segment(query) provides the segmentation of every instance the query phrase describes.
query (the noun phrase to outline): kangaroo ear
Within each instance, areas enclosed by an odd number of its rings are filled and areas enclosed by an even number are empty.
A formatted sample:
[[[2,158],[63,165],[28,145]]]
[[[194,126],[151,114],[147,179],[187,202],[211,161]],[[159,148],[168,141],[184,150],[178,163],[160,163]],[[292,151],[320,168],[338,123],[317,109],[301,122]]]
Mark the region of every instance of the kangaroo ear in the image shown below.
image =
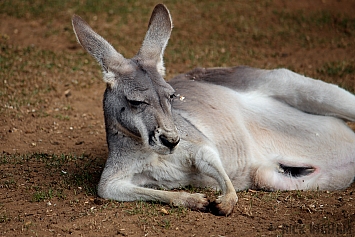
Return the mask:
[[[104,79],[105,82],[111,84],[115,82],[114,76],[112,72],[110,72],[110,68],[114,67],[116,68],[120,66],[124,63],[126,59],[113,48],[108,42],[95,32],[92,29],[80,16],[74,15],[72,19],[73,30],[76,35],[77,40],[83,47],[86,50],[96,59],[103,69]]]
[[[171,16],[168,9],[162,4],[158,4],[154,9],[151,16],[148,27],[148,30],[146,34],[142,45],[137,55],[137,57],[141,59],[146,62],[153,63],[155,64],[157,68],[159,73],[164,77],[165,71],[163,60],[163,54],[166,46],[170,37],[172,29],[172,23]]]

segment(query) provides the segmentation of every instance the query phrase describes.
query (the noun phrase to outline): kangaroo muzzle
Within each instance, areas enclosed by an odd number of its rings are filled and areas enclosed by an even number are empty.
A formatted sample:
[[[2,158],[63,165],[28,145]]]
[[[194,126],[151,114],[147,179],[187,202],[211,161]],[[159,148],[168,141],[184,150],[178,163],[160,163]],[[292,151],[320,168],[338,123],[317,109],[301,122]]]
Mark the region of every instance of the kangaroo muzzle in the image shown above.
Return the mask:
[[[178,145],[180,141],[180,137],[176,129],[170,130],[166,130],[159,128],[158,128],[153,131],[149,133],[149,145],[155,148],[155,150],[168,154],[168,153],[172,153],[174,150]]]
[[[171,150],[172,150],[177,146],[180,141],[180,137],[178,136],[177,136],[173,138],[169,138],[164,135],[160,135],[159,138],[162,144],[167,147]]]

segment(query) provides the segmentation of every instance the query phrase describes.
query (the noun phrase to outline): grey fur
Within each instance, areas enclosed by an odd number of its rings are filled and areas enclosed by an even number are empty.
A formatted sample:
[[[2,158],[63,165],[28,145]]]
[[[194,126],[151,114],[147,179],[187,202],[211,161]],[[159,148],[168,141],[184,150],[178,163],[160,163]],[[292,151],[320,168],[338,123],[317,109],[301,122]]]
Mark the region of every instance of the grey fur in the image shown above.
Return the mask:
[[[163,53],[171,33],[172,25],[170,14],[165,5],[159,4],[154,9],[144,41],[137,55],[130,59],[126,59],[120,54],[105,40],[97,34],[78,16],[73,16],[73,26],[79,43],[102,65],[104,81],[108,84],[104,96],[104,113],[109,154],[98,188],[98,193],[101,197],[123,201],[150,200],[185,206],[195,210],[204,211],[211,205],[203,194],[162,190],[191,185],[203,187],[214,187],[221,190],[223,194],[213,203],[217,214],[226,215],[231,213],[237,201],[236,191],[248,188],[260,188],[272,190],[311,189],[342,189],[350,185],[355,175],[355,136],[342,119],[355,121],[355,96],[336,86],[302,76],[285,69],[265,70],[246,67],[198,69],[177,76],[167,83],[163,79],[164,72]]]

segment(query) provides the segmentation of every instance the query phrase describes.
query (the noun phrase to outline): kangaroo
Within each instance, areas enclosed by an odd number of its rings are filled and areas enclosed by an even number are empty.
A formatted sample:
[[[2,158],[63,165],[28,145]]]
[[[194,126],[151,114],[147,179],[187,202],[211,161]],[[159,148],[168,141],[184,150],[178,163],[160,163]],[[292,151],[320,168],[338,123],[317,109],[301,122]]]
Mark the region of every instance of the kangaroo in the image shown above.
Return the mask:
[[[107,85],[104,95],[103,104],[108,150],[108,157],[98,187],[98,195],[103,198],[121,201],[157,201],[176,206],[184,206],[193,210],[202,211],[215,210],[218,215],[229,215],[238,201],[236,191],[250,188],[270,190],[334,190],[347,188],[353,181],[355,176],[355,136],[352,130],[346,125],[345,121],[355,121],[355,96],[337,86],[297,74],[286,69],[265,70],[242,66],[227,68],[198,68],[187,73],[179,75],[167,82],[163,79],[165,71],[163,60],[163,54],[172,30],[172,21],[168,9],[162,4],[158,4],[153,10],[142,46],[133,58],[127,60],[104,39],[92,30],[88,24],[78,16],[73,15],[72,24],[78,41],[98,62],[102,68],[104,81]],[[221,195],[211,204],[204,194],[169,190],[190,185],[215,188],[221,191]]]

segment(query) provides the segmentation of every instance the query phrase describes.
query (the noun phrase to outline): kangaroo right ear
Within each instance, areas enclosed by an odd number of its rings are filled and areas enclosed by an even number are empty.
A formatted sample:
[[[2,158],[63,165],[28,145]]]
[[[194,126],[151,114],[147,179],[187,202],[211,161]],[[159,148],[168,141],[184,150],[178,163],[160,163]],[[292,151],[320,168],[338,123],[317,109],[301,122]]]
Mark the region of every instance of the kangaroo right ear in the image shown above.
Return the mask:
[[[112,85],[115,81],[114,74],[110,72],[110,68],[114,67],[118,67],[125,63],[126,59],[119,53],[114,49],[112,45],[108,43],[108,42],[95,32],[92,29],[80,16],[74,15],[72,19],[72,23],[74,32],[76,36],[77,40],[83,47],[86,50],[96,59],[103,69],[104,79],[105,82]]]
[[[155,66],[156,66],[159,73],[164,77],[165,71],[163,60],[163,54],[166,46],[170,37],[171,32],[173,27],[172,22],[171,16],[168,9],[162,4],[158,4],[154,9],[151,16],[149,23],[147,32],[142,45],[139,52],[138,51],[137,57],[147,62],[151,62]]]

